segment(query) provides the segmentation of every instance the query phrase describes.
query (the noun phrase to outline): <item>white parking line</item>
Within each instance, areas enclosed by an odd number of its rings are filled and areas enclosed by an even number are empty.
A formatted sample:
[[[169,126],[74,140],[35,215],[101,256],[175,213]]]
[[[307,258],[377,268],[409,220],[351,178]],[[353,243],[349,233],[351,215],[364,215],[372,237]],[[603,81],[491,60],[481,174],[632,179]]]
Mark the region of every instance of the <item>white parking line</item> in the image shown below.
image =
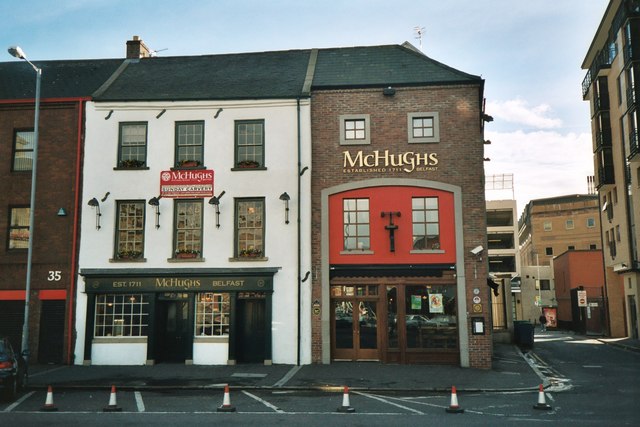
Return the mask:
[[[284,411],[272,404],[259,397],[248,392],[243,390],[242,393],[254,399],[277,412],[278,413],[285,413],[285,411]]]
[[[372,399],[394,406],[420,415],[424,415],[424,412],[422,412],[413,408],[398,404],[378,396],[356,391],[356,392],[353,393]]]
[[[139,391],[135,391],[134,395],[138,411],[139,412],[145,412],[146,410],[142,397],[141,393]]]
[[[4,412],[10,412],[19,405],[34,394],[35,392],[36,391],[31,391],[20,398],[10,405],[6,407],[3,411]]]
[[[274,384],[274,387],[281,387],[289,381],[302,367],[301,365],[297,365],[292,368],[284,377]]]

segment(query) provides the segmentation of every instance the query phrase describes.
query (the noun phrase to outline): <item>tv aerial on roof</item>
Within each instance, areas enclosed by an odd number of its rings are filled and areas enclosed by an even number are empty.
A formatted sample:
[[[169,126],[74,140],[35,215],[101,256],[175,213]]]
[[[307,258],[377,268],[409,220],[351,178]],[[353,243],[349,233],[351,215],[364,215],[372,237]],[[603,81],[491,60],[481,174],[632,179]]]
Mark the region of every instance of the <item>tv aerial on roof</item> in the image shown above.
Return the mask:
[[[155,50],[150,50],[150,52],[149,53],[151,57],[156,57],[158,53],[159,52],[168,50],[168,48],[161,48],[163,49]]]

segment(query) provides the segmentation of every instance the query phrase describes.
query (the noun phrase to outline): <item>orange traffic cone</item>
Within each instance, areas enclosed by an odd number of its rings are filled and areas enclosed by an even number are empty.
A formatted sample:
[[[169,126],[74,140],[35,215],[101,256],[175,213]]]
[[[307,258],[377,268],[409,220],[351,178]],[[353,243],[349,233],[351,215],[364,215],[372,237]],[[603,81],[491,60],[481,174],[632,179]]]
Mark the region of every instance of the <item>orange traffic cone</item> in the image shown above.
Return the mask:
[[[542,384],[540,384],[539,387],[538,399],[538,403],[532,407],[535,409],[544,410],[548,410],[552,409],[552,407],[546,403],[545,396],[544,388]]]
[[[446,412],[451,413],[463,413],[464,409],[460,408],[457,397],[456,387],[452,385],[451,394],[451,398],[450,405],[447,409],[446,407]]]
[[[112,385],[110,395],[109,402],[108,406],[107,406],[103,408],[103,412],[117,412],[122,411],[122,408],[121,408],[117,406],[116,393],[116,389],[115,385]]]
[[[41,409],[41,411],[56,411],[59,409],[54,405],[53,398],[53,394],[51,385],[49,385],[44,406]]]
[[[348,386],[344,386],[342,406],[338,407],[336,411],[346,413],[351,413],[356,412],[354,408],[350,406],[349,397],[349,390]]]
[[[225,385],[224,393],[223,402],[222,406],[218,407],[217,410],[219,412],[235,412],[236,408],[232,405],[231,406],[229,389],[228,385]]]

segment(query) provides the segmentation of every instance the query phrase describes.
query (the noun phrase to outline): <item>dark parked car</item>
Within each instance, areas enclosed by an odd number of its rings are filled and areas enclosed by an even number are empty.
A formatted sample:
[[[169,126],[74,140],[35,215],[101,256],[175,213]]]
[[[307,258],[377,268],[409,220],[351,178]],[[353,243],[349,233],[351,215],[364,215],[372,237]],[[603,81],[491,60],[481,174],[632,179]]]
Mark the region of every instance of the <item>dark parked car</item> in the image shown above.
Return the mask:
[[[28,374],[25,359],[19,354],[15,353],[7,337],[0,337],[0,390],[4,398],[12,400],[16,397],[18,391],[24,389],[27,385]]]

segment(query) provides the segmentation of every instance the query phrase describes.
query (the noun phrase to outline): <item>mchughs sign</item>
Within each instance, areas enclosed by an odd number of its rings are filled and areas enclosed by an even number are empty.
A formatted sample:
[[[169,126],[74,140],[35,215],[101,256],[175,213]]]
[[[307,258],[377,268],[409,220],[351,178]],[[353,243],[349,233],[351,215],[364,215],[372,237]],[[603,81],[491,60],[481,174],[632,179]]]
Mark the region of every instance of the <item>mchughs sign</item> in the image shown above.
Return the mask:
[[[383,151],[375,150],[371,154],[365,154],[359,150],[354,156],[348,151],[343,151],[343,173],[373,172],[393,172],[402,171],[409,173],[416,171],[437,171],[438,163],[437,153],[424,153],[410,152],[391,154],[388,149]]]
[[[172,276],[150,277],[123,276],[85,278],[85,292],[90,293],[102,292],[117,293],[146,292],[181,292],[188,291],[205,292],[228,291],[271,291],[273,287],[273,278],[268,275],[262,276],[200,276],[188,277]]]
[[[213,197],[214,174],[214,170],[171,170],[169,171],[162,171],[160,177],[160,195],[164,198],[190,198]]]

